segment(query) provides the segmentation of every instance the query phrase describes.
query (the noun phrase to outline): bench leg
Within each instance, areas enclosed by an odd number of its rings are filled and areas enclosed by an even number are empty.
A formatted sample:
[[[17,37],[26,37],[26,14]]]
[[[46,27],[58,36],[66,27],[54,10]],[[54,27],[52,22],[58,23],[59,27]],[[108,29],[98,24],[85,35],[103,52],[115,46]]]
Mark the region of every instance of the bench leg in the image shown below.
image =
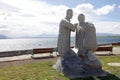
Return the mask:
[[[31,58],[35,57],[34,56],[34,50],[32,50]]]
[[[111,51],[110,50],[109,55],[113,55],[113,52]]]
[[[54,57],[53,52],[50,52],[50,56],[49,54],[50,57]]]

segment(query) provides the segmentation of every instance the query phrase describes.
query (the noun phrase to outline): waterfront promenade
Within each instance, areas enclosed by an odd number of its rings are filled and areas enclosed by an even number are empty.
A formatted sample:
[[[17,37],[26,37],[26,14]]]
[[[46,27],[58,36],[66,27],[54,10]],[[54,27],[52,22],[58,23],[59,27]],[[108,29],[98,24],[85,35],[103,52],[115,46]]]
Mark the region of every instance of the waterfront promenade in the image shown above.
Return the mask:
[[[0,62],[13,61],[19,60],[32,59],[31,57],[32,55],[32,50],[21,50],[19,51],[12,51],[4,52],[0,52]],[[113,46],[112,53],[114,55],[120,55],[120,45],[118,46]],[[95,54],[98,55],[100,54],[109,55],[110,52],[108,51],[98,51],[100,52],[96,51]],[[45,53],[43,54],[35,54],[34,57],[40,57],[49,56],[50,54],[51,53],[47,54],[49,53]],[[57,52],[53,52],[53,56],[55,57],[59,54]]]

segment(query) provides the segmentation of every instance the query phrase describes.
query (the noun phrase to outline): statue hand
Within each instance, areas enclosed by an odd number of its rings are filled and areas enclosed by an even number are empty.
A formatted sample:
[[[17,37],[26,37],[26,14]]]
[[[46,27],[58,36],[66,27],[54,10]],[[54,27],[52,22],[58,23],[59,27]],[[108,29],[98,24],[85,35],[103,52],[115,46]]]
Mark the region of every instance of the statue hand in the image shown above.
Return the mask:
[[[75,23],[74,26],[77,27],[78,23]]]

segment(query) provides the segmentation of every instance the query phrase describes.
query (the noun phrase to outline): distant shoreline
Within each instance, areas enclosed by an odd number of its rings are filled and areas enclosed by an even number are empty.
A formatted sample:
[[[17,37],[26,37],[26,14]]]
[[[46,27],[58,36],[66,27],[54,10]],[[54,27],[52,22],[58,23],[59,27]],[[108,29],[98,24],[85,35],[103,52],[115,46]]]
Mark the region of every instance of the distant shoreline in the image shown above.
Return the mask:
[[[8,37],[4,38],[0,38],[1,39],[35,39],[39,38],[37,39],[42,38],[59,38],[57,36],[53,37],[46,36],[48,37],[15,37],[17,38],[13,37],[15,38],[10,37],[12,38]],[[120,38],[120,35],[116,36],[97,36],[97,38],[110,37],[115,37]],[[74,38],[74,36],[71,37]]]

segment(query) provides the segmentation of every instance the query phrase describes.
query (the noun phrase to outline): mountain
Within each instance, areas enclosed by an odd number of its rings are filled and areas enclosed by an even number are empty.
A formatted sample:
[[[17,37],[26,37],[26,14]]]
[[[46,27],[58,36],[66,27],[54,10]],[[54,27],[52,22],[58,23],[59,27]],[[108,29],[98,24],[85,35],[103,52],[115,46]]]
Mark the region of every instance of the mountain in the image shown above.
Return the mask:
[[[0,39],[7,39],[8,37],[4,35],[0,35]]]
[[[44,33],[39,35],[33,36],[34,35],[29,36],[25,36],[19,37],[20,36],[16,37],[11,37],[4,35],[0,35],[0,39],[4,39],[17,38],[38,38],[49,37],[53,38],[51,37],[58,37],[58,34],[48,34]],[[99,37],[100,36],[105,36],[103,37],[112,36],[120,36],[120,34],[116,34],[108,33],[99,33],[95,34]]]
[[[120,36],[120,34],[116,34],[108,33],[98,33],[95,35],[100,36]]]
[[[45,33],[41,34],[35,37],[57,37],[59,35],[55,34],[48,34]]]

